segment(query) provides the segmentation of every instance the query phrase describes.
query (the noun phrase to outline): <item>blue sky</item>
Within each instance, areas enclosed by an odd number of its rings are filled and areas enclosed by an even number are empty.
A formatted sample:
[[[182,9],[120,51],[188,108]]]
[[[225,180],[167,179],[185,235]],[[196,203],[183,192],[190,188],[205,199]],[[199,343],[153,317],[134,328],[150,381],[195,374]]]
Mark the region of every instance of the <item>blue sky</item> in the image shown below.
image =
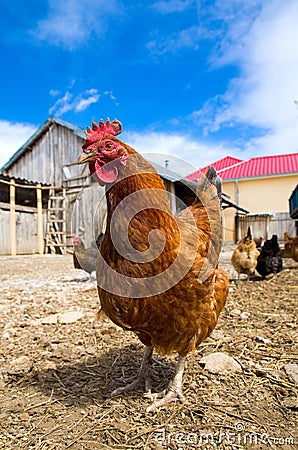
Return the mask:
[[[298,0],[219,0],[209,1],[175,0],[150,2],[123,0],[13,0],[0,3],[1,38],[0,43],[2,65],[0,89],[0,167],[4,164],[10,157],[50,115],[54,115],[85,129],[93,119],[118,118],[123,123],[123,132],[119,137],[143,153],[161,153],[181,158],[197,168],[228,155],[245,159],[256,156],[298,152],[298,110],[295,102],[298,98]]]

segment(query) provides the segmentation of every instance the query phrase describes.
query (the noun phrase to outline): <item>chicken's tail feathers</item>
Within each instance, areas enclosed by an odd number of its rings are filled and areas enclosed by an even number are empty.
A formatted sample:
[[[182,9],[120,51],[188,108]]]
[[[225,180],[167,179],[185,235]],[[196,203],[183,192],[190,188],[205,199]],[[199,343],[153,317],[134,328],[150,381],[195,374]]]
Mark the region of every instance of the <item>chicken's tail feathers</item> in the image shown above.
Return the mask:
[[[211,199],[214,200],[218,198],[221,205],[222,193],[222,180],[217,173],[215,168],[213,167],[215,166],[210,166],[207,170],[198,181],[196,189],[196,194],[199,199],[205,192],[209,192],[212,188],[213,192]]]
[[[251,226],[248,227],[247,236],[246,237],[250,239],[252,239],[252,235]]]
[[[208,245],[208,251],[206,257],[208,262],[213,268],[217,266],[219,257],[222,247],[223,242],[222,233],[223,232],[222,221],[223,220],[221,203],[222,191],[222,180],[218,175],[214,167],[210,166],[204,174],[203,173],[197,183],[196,190],[196,198],[192,206],[193,215],[200,233],[204,232]]]

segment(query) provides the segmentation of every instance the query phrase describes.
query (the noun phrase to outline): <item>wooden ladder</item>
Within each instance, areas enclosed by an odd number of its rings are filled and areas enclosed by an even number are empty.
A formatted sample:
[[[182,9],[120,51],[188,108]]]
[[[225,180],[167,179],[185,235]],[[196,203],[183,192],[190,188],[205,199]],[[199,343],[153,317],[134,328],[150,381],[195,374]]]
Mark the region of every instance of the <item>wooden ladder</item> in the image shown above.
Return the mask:
[[[66,214],[65,205],[66,193],[66,189],[60,188],[56,188],[49,191],[46,228],[46,252],[54,254],[66,254],[67,243],[66,236]]]

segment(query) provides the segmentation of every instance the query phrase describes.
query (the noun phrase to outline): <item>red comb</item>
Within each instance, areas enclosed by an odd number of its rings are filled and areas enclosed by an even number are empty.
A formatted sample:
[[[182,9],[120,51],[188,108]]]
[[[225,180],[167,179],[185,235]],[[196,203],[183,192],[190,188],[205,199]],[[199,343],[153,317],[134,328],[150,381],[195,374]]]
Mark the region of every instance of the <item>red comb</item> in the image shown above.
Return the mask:
[[[86,136],[86,141],[83,146],[83,149],[94,143],[101,138],[106,137],[104,136],[110,135],[115,136],[121,133],[122,129],[122,124],[115,118],[111,123],[108,118],[105,125],[104,120],[100,119],[98,126],[93,120],[92,123],[92,129],[89,127],[87,127]]]

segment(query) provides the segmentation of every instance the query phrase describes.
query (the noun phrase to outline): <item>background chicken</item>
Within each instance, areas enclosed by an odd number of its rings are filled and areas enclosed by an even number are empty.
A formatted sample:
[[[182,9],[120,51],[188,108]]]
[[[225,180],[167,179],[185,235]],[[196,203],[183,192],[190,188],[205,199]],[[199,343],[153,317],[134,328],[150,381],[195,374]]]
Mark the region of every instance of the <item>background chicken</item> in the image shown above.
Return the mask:
[[[286,231],[284,234],[284,239],[285,243],[284,247],[286,255],[291,258],[298,262],[298,236],[293,237],[289,237],[288,233]]]
[[[172,214],[163,181],[152,166],[131,147],[115,137],[122,129],[120,122],[92,123],[92,130],[88,127],[82,153],[77,163],[89,163],[90,171],[100,184],[106,186],[107,214],[107,229],[100,248],[100,256],[97,262],[97,275],[98,291],[102,309],[112,321],[123,328],[134,332],[146,347],[141,368],[129,385],[116,389],[113,395],[132,389],[142,383],[150,394],[150,364],[153,348],[163,355],[178,352],[178,362],[175,376],[167,391],[154,397],[162,397],[146,410],[150,411],[171,401],[185,401],[182,391],[182,378],[187,354],[195,349],[213,330],[228,293],[228,278],[225,272],[216,266],[221,248],[221,216],[219,194],[221,184],[213,167],[198,183],[197,192],[198,197],[194,204],[175,217]]]
[[[74,235],[73,240],[74,247],[73,260],[74,267],[77,269],[81,269],[88,273],[90,278],[92,272],[96,271],[96,260],[99,252],[98,248],[102,239],[103,235],[100,235],[96,241],[92,241],[90,248],[86,249],[84,244],[82,240],[78,236]]]
[[[256,244],[252,236],[251,228],[249,227],[246,235],[237,243],[237,247],[234,251],[231,258],[231,262],[238,274],[238,281],[241,273],[248,275],[247,279],[256,272],[255,271],[257,264],[257,260],[260,254],[256,247]]]
[[[258,247],[258,249],[262,247],[264,243],[265,239],[263,236],[260,236],[256,241],[255,239],[256,247],[257,249]]]
[[[282,256],[278,241],[277,235],[272,235],[271,239],[264,242],[264,244],[259,255],[256,269],[260,275],[264,278],[268,275],[272,273],[276,274],[281,271],[283,267],[282,260]]]

